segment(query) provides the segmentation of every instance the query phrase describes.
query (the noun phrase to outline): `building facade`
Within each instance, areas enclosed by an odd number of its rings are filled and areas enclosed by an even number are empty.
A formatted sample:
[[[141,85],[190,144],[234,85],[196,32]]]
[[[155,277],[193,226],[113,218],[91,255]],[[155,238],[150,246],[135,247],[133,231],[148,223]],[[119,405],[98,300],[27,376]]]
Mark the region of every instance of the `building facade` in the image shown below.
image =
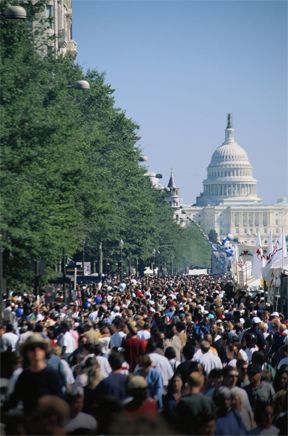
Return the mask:
[[[287,198],[283,198],[273,205],[263,205],[261,200],[257,195],[257,182],[253,175],[253,169],[246,152],[235,140],[235,133],[232,123],[232,117],[229,113],[225,133],[225,141],[214,152],[207,170],[207,176],[203,183],[203,191],[197,198],[194,205],[181,204],[179,194],[179,188],[175,189],[176,185],[174,177],[172,186],[170,177],[168,188],[170,192],[169,201],[172,208],[175,220],[182,226],[188,225],[191,220],[199,226],[207,236],[211,228],[217,232],[219,240],[223,239],[229,233],[241,243],[246,246],[254,246],[256,237],[259,232],[264,245],[268,244],[268,237],[271,230],[272,238],[276,239],[283,230],[288,235],[288,203]],[[175,201],[175,194],[178,200]]]
[[[38,14],[37,19],[31,23],[36,40],[36,44],[43,55],[52,54],[56,56],[67,55],[71,56],[72,58],[76,58],[77,54],[77,43],[73,40],[72,29],[72,0],[48,0],[44,10]]]

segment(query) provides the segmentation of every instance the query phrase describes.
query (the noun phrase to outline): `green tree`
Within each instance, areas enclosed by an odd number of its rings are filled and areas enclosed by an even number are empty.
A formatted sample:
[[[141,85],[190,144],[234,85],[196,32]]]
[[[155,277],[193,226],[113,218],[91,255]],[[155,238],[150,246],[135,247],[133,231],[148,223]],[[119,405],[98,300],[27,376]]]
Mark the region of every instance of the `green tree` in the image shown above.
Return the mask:
[[[116,265],[119,260],[119,240],[124,240],[123,257],[136,260],[143,266],[153,260],[153,251],[157,249],[160,265],[168,265],[174,258],[178,271],[192,262],[205,264],[208,250],[196,229],[183,229],[175,223],[164,192],[155,190],[139,165],[138,126],[126,116],[124,111],[116,107],[111,86],[105,82],[104,75],[94,70],[85,72],[69,58],[41,57],[35,47],[35,39],[25,23],[4,21],[0,30],[1,78],[0,89],[1,111],[1,130],[0,134],[1,160],[0,182],[1,210],[0,231],[4,252],[5,274],[9,287],[31,286],[35,275],[34,266],[36,261],[45,260],[47,267],[44,281],[54,274],[54,266],[62,256],[81,257],[84,246],[86,256],[91,260],[97,258],[99,243],[103,243],[104,256]],[[86,94],[70,86],[81,77],[89,80],[91,88]],[[36,12],[30,1],[27,5],[29,15]],[[46,5],[44,1],[36,4],[40,6]]]
[[[208,234],[209,241],[213,243],[217,243],[218,239],[218,235],[216,231],[214,230],[216,229],[211,229]]]

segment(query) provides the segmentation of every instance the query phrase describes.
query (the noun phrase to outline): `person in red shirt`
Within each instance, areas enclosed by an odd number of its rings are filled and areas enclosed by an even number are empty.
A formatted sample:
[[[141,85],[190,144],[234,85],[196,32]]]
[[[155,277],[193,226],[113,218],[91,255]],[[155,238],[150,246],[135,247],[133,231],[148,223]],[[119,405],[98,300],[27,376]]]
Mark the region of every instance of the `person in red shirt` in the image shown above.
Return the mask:
[[[130,367],[130,371],[133,372],[139,360],[139,356],[145,354],[147,345],[147,341],[140,339],[137,335],[137,330],[130,324],[128,324],[128,328],[129,332],[124,340],[123,338],[122,346],[124,350],[124,356]]]

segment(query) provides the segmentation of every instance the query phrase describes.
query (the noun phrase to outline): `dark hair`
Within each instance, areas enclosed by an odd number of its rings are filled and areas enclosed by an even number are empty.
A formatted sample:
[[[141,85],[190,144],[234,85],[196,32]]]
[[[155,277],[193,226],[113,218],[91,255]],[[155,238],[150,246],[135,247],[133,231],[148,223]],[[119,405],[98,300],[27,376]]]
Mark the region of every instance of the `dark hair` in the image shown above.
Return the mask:
[[[120,369],[124,361],[122,354],[117,351],[111,351],[111,352],[108,358],[109,363],[113,371]]]
[[[230,365],[226,365],[223,369],[222,371],[223,377],[227,377],[230,373],[231,371],[235,371],[237,369],[235,368],[234,367]]]
[[[265,362],[266,361],[264,353],[261,351],[255,351],[252,355],[252,364],[258,366],[262,366]]]
[[[190,342],[186,343],[182,350],[183,356],[184,356],[186,360],[191,360],[195,352],[195,350],[194,346],[190,343],[188,343]]]
[[[165,351],[165,357],[168,359],[172,359],[176,358],[176,352],[174,348],[172,347],[167,347]]]
[[[223,369],[215,368],[213,368],[210,372],[208,376],[210,378],[215,379],[213,378],[218,378],[222,376],[223,376]]]

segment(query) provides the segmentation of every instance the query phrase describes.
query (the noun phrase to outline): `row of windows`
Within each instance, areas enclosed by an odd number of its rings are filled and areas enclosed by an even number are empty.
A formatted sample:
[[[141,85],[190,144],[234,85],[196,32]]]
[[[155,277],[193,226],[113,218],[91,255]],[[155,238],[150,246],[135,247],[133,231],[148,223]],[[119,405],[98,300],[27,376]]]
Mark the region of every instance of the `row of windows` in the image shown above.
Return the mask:
[[[257,236],[257,229],[250,228],[241,228],[235,227],[235,233],[238,234],[244,233],[245,234],[250,234],[256,236]],[[268,233],[268,229],[264,227],[264,229],[262,229],[261,233],[267,234]],[[280,229],[278,228],[275,229],[276,233],[280,233]]]

